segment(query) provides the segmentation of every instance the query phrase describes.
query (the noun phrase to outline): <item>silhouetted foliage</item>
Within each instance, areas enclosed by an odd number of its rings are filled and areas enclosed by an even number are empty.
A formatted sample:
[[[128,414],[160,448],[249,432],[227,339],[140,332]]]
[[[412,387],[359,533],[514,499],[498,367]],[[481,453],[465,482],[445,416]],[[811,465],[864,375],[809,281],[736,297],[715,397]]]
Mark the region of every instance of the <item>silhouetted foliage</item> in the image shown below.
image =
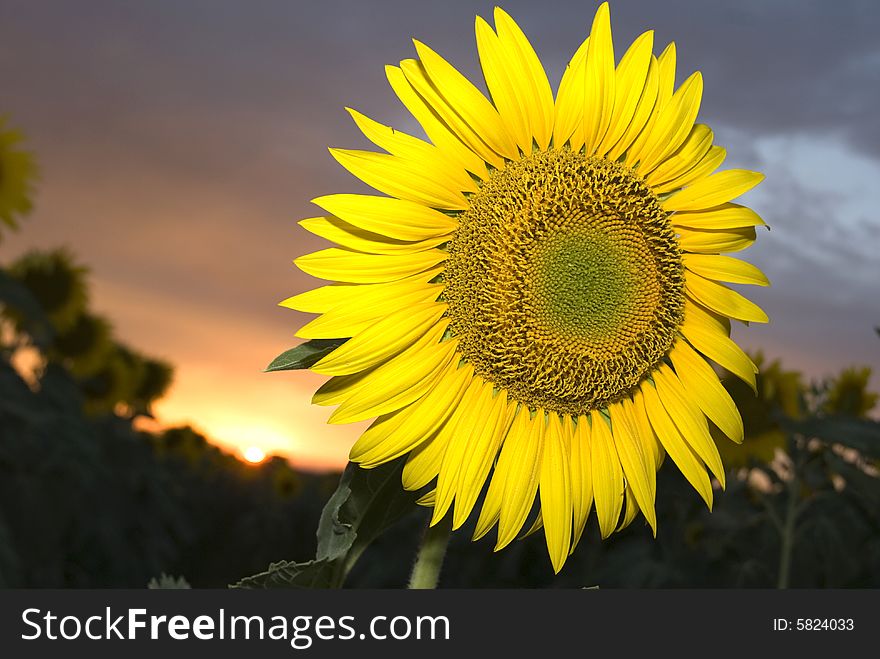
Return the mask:
[[[157,436],[133,431],[130,420],[113,415],[87,416],[82,412],[83,398],[75,381],[57,365],[50,365],[41,377],[38,391],[32,391],[7,362],[0,362],[0,543],[0,585],[11,587],[145,587],[149,580],[163,572],[182,575],[194,586],[222,586],[285,556],[305,556],[314,551],[314,530],[325,495],[319,478],[296,474],[284,460],[274,459],[257,466],[247,465],[212,445],[189,428],[174,429]]]
[[[305,557],[315,551],[314,531],[323,503],[333,487],[325,478],[295,472],[285,460],[273,456],[259,465],[246,464],[218,448],[189,426],[154,434],[136,431],[133,421],[167,390],[173,376],[170,365],[147,357],[116,341],[107,321],[89,311],[86,272],[65,252],[29,253],[7,271],[0,270],[0,322],[5,327],[0,352],[0,587],[142,587],[163,573],[181,575],[194,586],[223,586],[284,557]],[[35,368],[26,380],[11,364],[17,351],[36,350]],[[54,294],[56,280],[67,295]]]
[[[18,259],[9,267],[9,274],[23,285],[39,302],[57,331],[77,334],[75,325],[85,312],[88,301],[87,277],[88,269],[76,263],[72,255],[66,248],[49,251],[31,251]]]
[[[84,398],[84,409],[89,414],[96,415],[119,412],[132,416],[149,415],[151,403],[161,397],[171,384],[173,373],[171,365],[163,361],[146,357],[115,339],[111,324],[107,319],[89,310],[88,269],[77,263],[68,250],[34,251],[25,254],[12,264],[6,276],[8,283],[0,292],[17,290],[17,299],[0,297],[5,304],[0,314],[0,319],[5,318],[14,330],[16,347],[30,344],[38,347],[46,364],[59,364],[78,381]],[[34,322],[34,300],[40,308],[44,318],[48,320],[49,330],[41,341],[30,332]]]

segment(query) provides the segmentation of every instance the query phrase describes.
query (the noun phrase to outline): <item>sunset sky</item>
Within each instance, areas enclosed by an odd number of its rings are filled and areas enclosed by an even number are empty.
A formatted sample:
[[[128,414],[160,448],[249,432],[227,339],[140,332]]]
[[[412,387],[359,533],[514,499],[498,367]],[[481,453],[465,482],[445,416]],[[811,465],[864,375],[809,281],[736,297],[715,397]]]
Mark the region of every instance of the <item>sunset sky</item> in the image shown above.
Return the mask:
[[[191,423],[225,445],[243,448],[253,445],[288,456],[299,466],[318,469],[342,466],[353,438],[366,426],[326,426],[327,409],[310,406],[311,393],[323,379],[305,372],[264,374],[260,370],[277,354],[298,342],[292,334],[309,316],[278,307],[278,301],[316,285],[290,263],[293,258],[326,246],[295,223],[319,212],[308,200],[328,193],[368,191],[330,158],[326,147],[369,148],[343,109],[347,105],[407,132],[419,132],[386,83],[382,67],[415,55],[410,36],[427,42],[475,81],[480,81],[473,34],[474,14],[491,17],[492,2],[383,1],[255,2],[152,0],[148,2],[0,0],[0,114],[25,133],[42,170],[35,212],[19,232],[3,238],[0,260],[4,264],[28,249],[67,245],[92,272],[92,305],[110,318],[121,341],[176,365],[175,387],[155,410],[163,424]],[[706,84],[700,118],[729,152],[725,166],[760,170],[768,180],[745,198],[771,226],[743,256],[766,271],[774,287],[749,292],[769,313],[772,324],[736,330],[736,339],[814,377],[827,376],[848,365],[869,365],[880,372],[880,341],[872,328],[880,323],[880,121],[880,6],[876,2],[621,0],[610,5],[617,55],[644,29],[655,28],[658,51],[671,39],[678,45],[679,82],[699,68]],[[587,34],[597,1],[502,3],[530,37],[555,86],[569,57]]]

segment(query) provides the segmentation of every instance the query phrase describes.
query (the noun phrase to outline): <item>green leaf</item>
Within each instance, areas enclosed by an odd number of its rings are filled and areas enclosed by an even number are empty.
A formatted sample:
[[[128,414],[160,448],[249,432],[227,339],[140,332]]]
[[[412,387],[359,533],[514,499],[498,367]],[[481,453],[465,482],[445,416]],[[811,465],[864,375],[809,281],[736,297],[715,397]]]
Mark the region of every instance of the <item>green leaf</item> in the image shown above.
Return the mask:
[[[400,483],[405,457],[367,471],[350,462],[343,473],[338,487],[323,509],[317,532],[318,546],[315,560],[301,563],[285,562],[274,563],[264,572],[241,580],[233,587],[252,588],[301,587],[314,588],[341,587],[346,576],[368,545],[389,526],[414,509],[418,493],[405,491]]]
[[[299,563],[284,561],[272,563],[266,571],[249,577],[243,578],[231,587],[237,588],[263,589],[274,588],[328,588],[332,586],[331,581],[333,577],[334,567],[330,562],[323,560],[314,560],[309,562]]]
[[[366,547],[388,527],[414,508],[417,495],[402,488],[401,476],[405,459],[401,459],[370,469],[364,469],[352,463],[348,465],[342,475],[339,486],[323,510],[317,532],[318,539],[317,558],[341,562],[343,578],[353,566]]]
[[[163,572],[158,579],[154,577],[148,582],[147,587],[149,589],[190,589],[191,587],[184,577],[175,577],[168,575]]]
[[[802,435],[806,437],[815,437],[827,443],[837,443],[857,450],[867,457],[880,458],[880,423],[872,420],[841,416],[824,416],[822,417],[810,417],[802,420],[782,419],[781,422],[786,431]]]
[[[275,358],[266,368],[265,372],[306,369],[343,344],[348,339],[312,339],[284,352]]]

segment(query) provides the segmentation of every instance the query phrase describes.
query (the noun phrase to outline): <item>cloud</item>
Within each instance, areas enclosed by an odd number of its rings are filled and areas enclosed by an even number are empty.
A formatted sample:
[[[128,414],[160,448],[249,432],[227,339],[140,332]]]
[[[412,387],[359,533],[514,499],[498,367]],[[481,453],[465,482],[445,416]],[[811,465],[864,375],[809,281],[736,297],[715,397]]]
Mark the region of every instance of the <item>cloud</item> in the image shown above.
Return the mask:
[[[756,166],[767,175],[767,181],[748,196],[748,202],[761,213],[773,230],[761,233],[755,246],[744,253],[742,257],[764,269],[773,284],[771,289],[749,289],[746,294],[765,308],[771,318],[771,325],[737,332],[736,338],[747,346],[764,348],[768,354],[782,357],[814,378],[832,375],[846,365],[869,365],[875,370],[871,385],[880,390],[880,346],[873,328],[880,323],[880,305],[877,301],[877,283],[880,279],[880,265],[876,253],[876,236],[880,234],[880,218],[876,213],[880,193],[870,182],[880,177],[880,163],[857,154],[839,140],[792,137],[771,137],[756,142]]]

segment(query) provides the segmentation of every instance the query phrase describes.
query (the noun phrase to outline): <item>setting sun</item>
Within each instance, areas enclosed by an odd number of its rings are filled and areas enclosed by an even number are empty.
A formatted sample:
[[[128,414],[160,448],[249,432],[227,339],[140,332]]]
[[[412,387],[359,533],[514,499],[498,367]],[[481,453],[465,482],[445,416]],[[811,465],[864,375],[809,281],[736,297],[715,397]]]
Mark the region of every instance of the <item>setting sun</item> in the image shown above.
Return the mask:
[[[246,461],[254,464],[262,462],[265,458],[266,454],[264,450],[255,446],[249,446],[243,452],[243,456]]]

